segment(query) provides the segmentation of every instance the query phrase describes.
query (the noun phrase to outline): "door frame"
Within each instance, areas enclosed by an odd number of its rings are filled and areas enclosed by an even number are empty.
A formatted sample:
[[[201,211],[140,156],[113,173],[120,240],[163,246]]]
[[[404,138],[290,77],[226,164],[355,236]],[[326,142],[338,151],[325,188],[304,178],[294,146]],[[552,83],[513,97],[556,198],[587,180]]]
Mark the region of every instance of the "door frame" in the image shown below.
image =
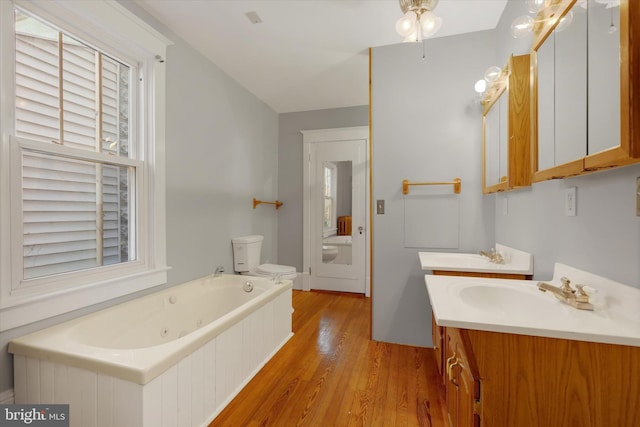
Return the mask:
[[[370,274],[371,252],[370,228],[371,224],[370,177],[371,172],[370,157],[370,132],[368,126],[309,130],[300,131],[303,135],[303,260],[302,291],[308,291],[312,289],[311,261],[312,246],[311,225],[311,196],[310,185],[312,181],[311,176],[312,171],[311,164],[311,156],[312,144],[327,142],[336,142],[343,141],[364,140],[366,149],[365,159],[366,165],[365,187],[364,191],[365,197],[365,262],[363,274],[365,275],[365,297],[371,297],[371,278]]]

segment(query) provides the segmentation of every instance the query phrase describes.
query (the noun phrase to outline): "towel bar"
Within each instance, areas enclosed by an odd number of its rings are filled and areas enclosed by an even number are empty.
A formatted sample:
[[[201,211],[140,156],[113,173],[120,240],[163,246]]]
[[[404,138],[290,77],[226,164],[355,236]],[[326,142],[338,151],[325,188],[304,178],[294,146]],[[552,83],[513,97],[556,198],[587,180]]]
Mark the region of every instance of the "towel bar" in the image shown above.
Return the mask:
[[[406,179],[402,181],[403,194],[405,195],[409,194],[409,186],[416,185],[453,185],[454,193],[458,195],[461,191],[461,179],[456,177],[453,181],[441,182],[416,182],[412,183],[407,180]]]

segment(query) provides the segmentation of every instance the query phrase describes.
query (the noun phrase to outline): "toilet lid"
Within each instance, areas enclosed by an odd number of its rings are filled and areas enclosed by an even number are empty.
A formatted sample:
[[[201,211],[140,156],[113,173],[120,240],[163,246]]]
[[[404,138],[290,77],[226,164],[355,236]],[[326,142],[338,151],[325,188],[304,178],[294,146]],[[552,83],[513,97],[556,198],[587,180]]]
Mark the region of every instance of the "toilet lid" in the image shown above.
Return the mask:
[[[281,273],[279,274],[296,273],[295,267],[283,265],[267,264],[262,264],[257,267],[256,270],[258,273],[267,274]]]

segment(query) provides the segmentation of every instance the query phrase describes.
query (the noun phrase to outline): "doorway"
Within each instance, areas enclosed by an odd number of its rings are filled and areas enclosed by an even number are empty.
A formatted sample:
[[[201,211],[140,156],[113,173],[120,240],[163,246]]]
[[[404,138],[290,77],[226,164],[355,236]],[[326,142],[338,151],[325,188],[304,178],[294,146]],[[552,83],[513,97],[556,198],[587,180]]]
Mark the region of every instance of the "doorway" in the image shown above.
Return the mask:
[[[369,131],[367,127],[303,131],[304,157],[303,166],[304,172],[303,267],[307,275],[303,275],[303,291],[312,289],[356,293],[370,296],[369,257],[369,219],[368,167]]]

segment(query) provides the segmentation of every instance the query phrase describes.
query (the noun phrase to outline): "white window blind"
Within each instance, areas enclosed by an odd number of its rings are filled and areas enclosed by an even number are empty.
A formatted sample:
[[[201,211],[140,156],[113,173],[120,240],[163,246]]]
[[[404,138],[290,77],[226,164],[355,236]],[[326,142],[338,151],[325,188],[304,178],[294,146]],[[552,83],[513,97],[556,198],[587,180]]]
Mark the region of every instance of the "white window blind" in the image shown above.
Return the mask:
[[[42,151],[22,150],[22,179],[24,279],[28,279],[130,261],[136,256],[130,251],[133,227],[129,223],[135,167],[116,164],[118,157],[128,158],[129,96],[130,67],[28,15],[16,10],[15,128],[17,136],[42,143]],[[61,156],[53,150],[46,150],[54,144],[70,148],[110,154],[114,161],[99,162],[76,156]]]

